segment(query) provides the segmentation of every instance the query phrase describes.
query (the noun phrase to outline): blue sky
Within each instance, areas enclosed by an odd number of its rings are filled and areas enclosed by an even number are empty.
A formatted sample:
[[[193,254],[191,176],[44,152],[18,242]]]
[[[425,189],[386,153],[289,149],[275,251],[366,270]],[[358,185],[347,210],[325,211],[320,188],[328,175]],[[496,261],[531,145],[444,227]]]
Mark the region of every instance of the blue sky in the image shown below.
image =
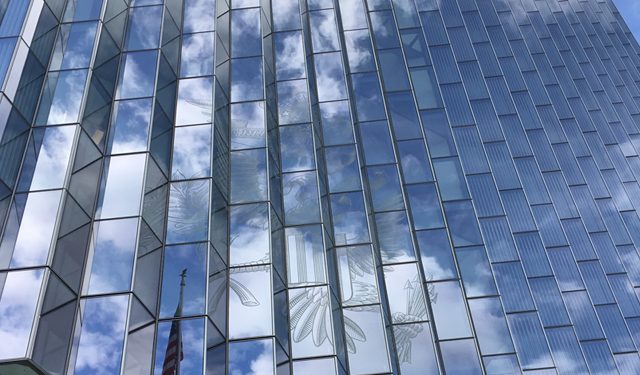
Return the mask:
[[[624,18],[627,24],[636,37],[636,39],[640,40],[640,0],[614,0],[614,2],[618,8],[618,9]]]

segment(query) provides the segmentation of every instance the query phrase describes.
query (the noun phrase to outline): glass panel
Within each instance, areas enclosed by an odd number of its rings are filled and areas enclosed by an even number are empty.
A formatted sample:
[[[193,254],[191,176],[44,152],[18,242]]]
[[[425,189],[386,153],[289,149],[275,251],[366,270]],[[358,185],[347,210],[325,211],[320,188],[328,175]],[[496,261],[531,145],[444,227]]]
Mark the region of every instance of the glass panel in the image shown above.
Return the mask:
[[[368,179],[372,197],[374,211],[386,211],[404,209],[404,203],[396,166],[394,165],[371,167],[367,169]]]
[[[110,143],[110,152],[113,154],[135,152],[147,151],[148,137],[150,125],[151,111],[152,100],[148,99],[143,99],[139,100],[134,100],[118,101],[114,103],[113,122],[111,126]]]
[[[80,309],[81,329],[77,337],[77,352],[75,360],[75,374],[82,375],[87,375],[99,373],[106,374],[118,374],[120,370],[124,341],[126,321],[127,317],[128,299],[127,295],[99,298],[91,298],[82,301]],[[109,353],[109,355],[96,355],[96,353]]]
[[[315,171],[307,172],[289,173],[283,175],[283,194],[286,225],[306,224],[320,221],[320,212],[318,196],[318,189]]]
[[[98,207],[98,217],[103,218],[133,216],[139,215],[146,156],[145,154],[133,155],[110,157],[105,164],[105,184],[102,189]]]
[[[229,373],[241,375],[250,375],[257,372],[253,365],[258,363],[259,370],[267,374],[274,374],[274,368],[273,339],[263,339],[261,340],[245,341],[233,342],[229,344]]]
[[[233,203],[267,200],[266,154],[264,149],[255,150],[237,151],[231,153],[231,199]]]
[[[230,270],[229,321],[229,335],[231,339],[260,336],[273,335],[272,308],[271,274],[269,266],[259,266],[257,267],[237,268]]]
[[[355,147],[351,146],[343,146],[339,147],[333,147],[325,149],[325,156],[327,167],[327,175],[329,182],[329,188],[330,192],[336,192],[356,190],[360,190],[360,176],[358,162]]]
[[[240,103],[231,105],[231,149],[236,150],[263,147],[266,145],[265,129],[265,115],[264,102],[258,102]]]
[[[211,146],[212,130],[210,125],[203,125],[201,126],[179,127],[174,130],[174,135],[172,165],[172,176],[173,180],[190,179],[211,176]]]
[[[339,40],[336,28],[334,14],[333,10],[323,10],[319,11],[309,12],[309,18],[313,48],[314,52],[315,53],[339,50]]]
[[[170,340],[172,333],[178,331],[182,344],[181,357],[179,363],[180,373],[185,374],[201,374],[204,363],[204,334],[205,324],[204,319],[187,319],[183,320],[179,320],[160,322],[158,327],[154,373],[156,375],[171,373],[176,366],[176,356],[171,354],[173,350],[172,347],[176,343]]]
[[[182,42],[180,74],[181,77],[212,75],[214,68],[214,33],[184,34]],[[185,16],[185,28],[188,20]],[[207,9],[202,9],[203,12],[207,12]],[[199,4],[199,7],[205,8]]]
[[[448,281],[429,284],[430,292],[433,296],[431,302],[438,335],[439,339],[449,339],[467,337],[472,335],[461,289],[458,281]]]
[[[341,286],[341,295],[345,306],[378,303],[377,285],[373,260],[373,255],[370,246],[358,246],[354,247],[340,248],[336,250],[338,259],[338,263]]]
[[[344,75],[344,71],[339,53],[326,53],[314,56],[315,69],[316,73],[316,81],[319,101],[325,101],[346,99],[347,97]]]
[[[212,82],[212,78],[207,77],[201,78],[184,79],[179,81],[178,96],[176,114],[176,126],[183,125],[209,123],[212,119],[212,99],[213,93]]]
[[[279,124],[281,125],[310,122],[310,115],[308,91],[306,80],[297,80],[295,81],[280,82],[277,86],[278,102],[278,114]]]
[[[260,8],[249,9],[235,10],[231,12],[231,47],[232,57],[237,57],[258,56],[262,54],[262,42],[260,28]]]
[[[162,277],[162,290],[160,308],[160,317],[165,318],[177,316],[184,316],[200,314],[204,313],[205,300],[207,253],[208,248],[206,244],[195,244],[191,245],[169,246],[165,248]],[[184,297],[182,304],[181,293],[183,288]],[[184,280],[184,289],[181,281]]]
[[[288,272],[287,274],[290,286],[299,285],[305,285],[317,283],[321,283],[326,282],[324,256],[324,250],[321,226],[299,226],[301,227],[285,228]]]
[[[154,89],[157,55],[157,51],[146,51],[144,52],[138,52],[128,53],[124,55],[123,59],[117,97],[121,99],[152,96]]]
[[[63,126],[59,127],[35,128],[33,132],[30,146],[33,147],[33,153],[28,152],[23,163],[22,175],[18,185],[18,190],[22,191],[29,190],[35,190],[59,188],[63,187],[71,153],[75,134],[76,126]]]
[[[334,225],[334,232],[336,245],[358,244],[359,243],[369,242],[370,238],[364,207],[364,203],[360,192],[352,193],[336,194],[331,196],[332,217]]]
[[[440,208],[440,201],[434,184],[421,184],[419,185],[411,185],[406,187],[409,201],[411,208],[412,216],[415,230],[445,227]]]
[[[166,241],[168,243],[193,242],[206,240],[208,237],[209,200],[210,192],[209,180],[196,180],[192,181],[176,182],[171,183],[170,191]]]
[[[301,78],[305,78],[305,53],[303,48],[302,31],[294,31],[296,32],[278,33],[274,35],[276,67],[276,75],[278,80],[283,80]],[[278,4],[284,6],[288,5],[283,2]],[[286,3],[293,3],[293,1],[289,1]],[[274,17],[276,12],[274,6]]]
[[[315,164],[313,138],[313,133],[310,125],[298,125],[294,126],[280,127],[280,144],[282,168],[283,172],[289,172],[307,170],[315,168]]]
[[[78,122],[79,113],[82,101],[87,74],[87,70],[72,70],[68,71],[56,72],[49,73],[46,87],[41,100],[36,122],[39,125],[46,125],[72,123]]]
[[[383,267],[388,301],[393,323],[405,323],[425,320],[428,318],[427,309],[424,292],[422,286],[422,282],[415,263],[413,264],[402,264]]]
[[[102,0],[70,0],[67,5],[67,7],[64,16],[64,21],[69,22],[74,21],[74,22],[86,20],[96,19],[100,16],[100,12],[102,7]]]
[[[422,140],[415,140],[413,141],[408,141],[398,142],[397,145],[399,156],[403,174],[403,180],[405,184],[431,181],[434,179],[428,162],[428,157],[424,143]]]
[[[440,347],[442,352],[444,367],[447,373],[459,375],[470,375],[481,374],[482,372],[475,347],[473,340],[456,340],[458,341],[441,342]]]
[[[159,47],[160,30],[162,23],[160,21],[163,17],[162,10],[162,6],[156,6],[152,7],[140,7],[131,9],[127,42],[125,47],[129,50],[151,49]]]
[[[483,247],[468,247],[456,249],[457,258],[467,298],[498,294],[494,281],[490,266]]]
[[[85,281],[86,289],[89,294],[95,294],[125,291],[130,290],[137,235],[138,219],[127,219],[121,220],[97,221],[94,225],[92,257],[88,263],[89,276]]]
[[[426,281],[441,280],[457,278],[457,272],[451,249],[448,235],[446,230],[441,229],[439,230],[417,231],[416,236],[421,256],[423,269],[425,275]]]
[[[405,324],[393,326],[397,353],[400,364],[400,370],[403,375],[436,375],[440,374],[437,363],[429,324],[425,323],[421,324]]]
[[[348,359],[350,371],[355,374],[374,373],[389,372],[390,370],[385,332],[379,305],[373,306],[366,306],[358,308],[347,308],[343,310],[344,315],[345,325],[352,328],[344,333],[347,335],[347,347],[349,351]]]
[[[383,262],[386,263],[409,261],[415,260],[415,254],[411,239],[411,235],[406,215],[404,211],[397,211],[378,214],[375,215],[379,248]]]
[[[314,356],[329,355],[333,353],[333,336],[331,320],[331,315],[332,311],[329,302],[329,292],[327,287],[317,287],[292,290],[289,295],[289,308],[290,316],[299,318],[290,320],[290,330],[292,341],[292,353],[295,358]],[[322,320],[324,324],[317,324]]]
[[[0,280],[2,280],[0,291],[0,334],[8,345],[0,345],[0,358],[4,359],[24,357],[27,349],[44,272],[41,270],[27,270],[25,271],[15,271],[7,273],[0,273]]]
[[[215,0],[185,0],[183,27],[183,32],[186,33],[190,32],[211,31],[215,29]]]
[[[258,100],[263,99],[263,77],[262,58],[244,58],[233,60],[231,64],[231,98],[232,102]]]
[[[247,265],[253,263],[268,263],[270,258],[268,204],[253,204],[249,205],[232,206],[230,212],[230,257],[229,261],[231,265]]]
[[[86,22],[84,23],[78,23],[62,25],[60,31],[59,38],[56,45],[49,70],[73,69],[89,67],[90,60],[92,54],[97,24],[94,22]]]
[[[10,267],[21,267],[41,265],[46,264],[56,225],[61,196],[61,190],[16,195],[14,205],[11,210],[9,220],[0,248],[0,266],[5,267],[10,263]]]
[[[476,332],[480,348],[483,355],[488,355],[513,352],[514,349],[506,321],[499,298],[494,298],[472,299],[468,301]]]

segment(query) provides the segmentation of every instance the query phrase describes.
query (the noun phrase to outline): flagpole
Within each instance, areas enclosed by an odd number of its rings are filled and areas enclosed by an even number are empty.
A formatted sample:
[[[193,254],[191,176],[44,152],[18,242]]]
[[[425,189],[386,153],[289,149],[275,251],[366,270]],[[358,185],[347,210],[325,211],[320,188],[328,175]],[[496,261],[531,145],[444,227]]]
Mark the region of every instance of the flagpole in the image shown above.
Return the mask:
[[[187,269],[183,269],[180,275],[181,280],[180,282],[179,303],[175,315],[178,318],[182,316],[182,312],[184,296],[184,288],[186,285],[186,275]],[[182,338],[181,327],[179,327],[182,321],[178,321],[179,333],[177,339],[177,347],[176,368],[175,375],[180,375],[180,370],[182,351]]]

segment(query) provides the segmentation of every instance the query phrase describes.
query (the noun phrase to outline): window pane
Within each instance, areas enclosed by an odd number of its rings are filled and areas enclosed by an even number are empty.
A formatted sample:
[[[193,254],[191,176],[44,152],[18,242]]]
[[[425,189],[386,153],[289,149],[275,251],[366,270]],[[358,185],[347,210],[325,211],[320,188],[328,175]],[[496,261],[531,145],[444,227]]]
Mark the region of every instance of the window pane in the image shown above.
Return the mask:
[[[137,236],[138,219],[126,219],[122,220],[99,221],[94,223],[93,244],[93,254],[87,268],[91,272],[85,281],[86,289],[89,294],[111,293],[130,290]]]
[[[202,126],[179,127],[174,130],[174,135],[172,165],[172,176],[173,180],[190,179],[211,176],[211,136],[212,130],[210,125],[204,125]]]
[[[210,192],[209,180],[193,180],[195,181],[173,182],[170,187],[169,205],[166,242],[171,243],[192,242],[206,240],[208,237],[209,200]]]
[[[166,318],[177,316],[182,316],[195,315],[204,313],[205,299],[207,252],[208,248],[206,244],[195,244],[191,245],[169,246],[165,248],[162,277],[162,291],[160,307],[160,318]],[[184,304],[180,306],[181,276],[184,272],[185,277],[184,294]],[[179,306],[182,310],[177,310]]]
[[[212,97],[213,93],[212,84],[212,78],[195,78],[191,79],[184,79],[179,81],[178,98],[176,112],[176,126],[182,125],[197,124],[212,122]]]
[[[150,125],[152,100],[148,99],[143,99],[139,100],[134,100],[118,101],[114,103],[113,122],[111,126],[110,143],[110,150],[112,154],[147,151],[148,137]]]

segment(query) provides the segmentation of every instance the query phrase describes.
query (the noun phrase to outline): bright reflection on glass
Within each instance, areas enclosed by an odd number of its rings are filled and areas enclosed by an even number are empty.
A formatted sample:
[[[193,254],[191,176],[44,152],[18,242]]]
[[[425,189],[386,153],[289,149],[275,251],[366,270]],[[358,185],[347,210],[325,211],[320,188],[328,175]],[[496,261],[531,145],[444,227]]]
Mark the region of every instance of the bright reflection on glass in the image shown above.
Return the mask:
[[[198,180],[178,182],[171,183],[170,191],[166,243],[193,242],[206,240],[208,236],[209,198],[210,194],[209,179],[205,180]]]
[[[230,285],[229,304],[229,335],[231,339],[264,336],[273,334],[272,307],[271,274],[269,266],[234,268],[230,270],[229,281]]]
[[[506,353],[514,351],[507,325],[499,298],[470,299],[469,302],[470,311],[473,318],[480,349],[483,355]]]
[[[229,261],[231,265],[245,265],[253,263],[265,263],[269,262],[270,256],[268,204],[253,204],[249,205],[232,206],[230,212],[230,257]]]
[[[63,186],[68,166],[75,134],[76,126],[64,126],[56,127],[38,128],[34,129],[31,141],[32,152],[28,152],[24,161],[22,173],[18,186],[19,191],[60,188]]]
[[[192,245],[169,246],[165,248],[164,264],[162,275],[162,290],[160,308],[160,317],[164,318],[173,317],[176,312],[180,299],[181,275],[186,270],[185,274],[184,299],[181,316],[201,314],[204,312],[206,280],[207,248],[207,244],[190,244]]]
[[[181,335],[182,349],[182,359],[179,363],[180,370],[180,374],[189,375],[203,374],[204,358],[204,337],[205,323],[203,318],[199,319],[189,319],[159,322],[158,327],[154,375],[158,375],[167,374],[163,370],[163,366],[168,352],[168,348],[171,329],[173,325],[179,325]]]
[[[83,300],[80,307],[81,311],[80,316],[81,322],[77,327],[81,327],[78,344],[77,355],[75,361],[75,374],[82,375],[88,375],[99,374],[103,375],[119,373],[123,350],[128,302],[128,295],[121,295],[111,297],[91,298]]]
[[[327,167],[327,175],[329,182],[329,190],[332,192],[338,192],[356,190],[360,189],[360,177],[356,151],[354,146],[341,146],[339,147],[333,147],[325,149],[325,155]]]
[[[44,265],[47,261],[56,224],[57,215],[61,198],[61,190],[16,195],[14,205],[11,210],[9,220],[0,248],[0,266],[20,267]]]
[[[113,121],[110,134],[110,152],[113,154],[135,152],[147,151],[148,138],[151,115],[151,99],[134,100],[118,101],[114,104]]]
[[[293,374],[318,375],[326,375],[337,374],[336,364],[334,358],[317,358],[319,359],[314,359],[297,361],[293,362]]]
[[[176,126],[184,125],[208,123],[212,121],[212,97],[213,93],[212,84],[212,78],[208,77],[196,78],[180,80],[179,85],[176,113]]]
[[[40,270],[27,270],[25,271],[16,271],[5,273],[0,273],[0,339],[4,344],[0,346],[0,359],[5,359],[25,357],[39,294],[44,272]]]
[[[89,294],[107,293],[125,291],[130,289],[133,264],[136,246],[138,219],[125,219],[94,222],[94,226],[92,255],[88,265],[89,274],[85,282]]]
[[[236,375],[247,375],[270,374],[274,374],[274,368],[273,339],[261,339],[263,340],[243,341],[233,342],[229,344],[229,373]]]
[[[289,172],[307,170],[315,168],[313,149],[314,151],[313,136],[311,125],[296,125],[294,126],[280,127],[280,147],[282,168],[283,172]]]
[[[143,153],[136,155],[132,155],[112,157],[107,160],[105,168],[104,178],[106,182],[101,192],[98,208],[99,217],[103,218],[131,216],[135,216],[139,214],[146,157]]]
[[[442,280],[456,278],[457,273],[453,256],[450,246],[448,234],[444,228],[439,230],[417,231],[416,236],[421,256],[424,273],[427,281],[438,280]]]
[[[412,243],[410,231],[406,215],[404,211],[396,211],[376,214],[375,219],[380,253],[384,263],[407,261],[415,260],[415,254]]]
[[[199,126],[179,127],[174,130],[173,154],[172,163],[172,178],[175,180],[188,179],[211,176],[211,146],[212,130],[210,125]]]

